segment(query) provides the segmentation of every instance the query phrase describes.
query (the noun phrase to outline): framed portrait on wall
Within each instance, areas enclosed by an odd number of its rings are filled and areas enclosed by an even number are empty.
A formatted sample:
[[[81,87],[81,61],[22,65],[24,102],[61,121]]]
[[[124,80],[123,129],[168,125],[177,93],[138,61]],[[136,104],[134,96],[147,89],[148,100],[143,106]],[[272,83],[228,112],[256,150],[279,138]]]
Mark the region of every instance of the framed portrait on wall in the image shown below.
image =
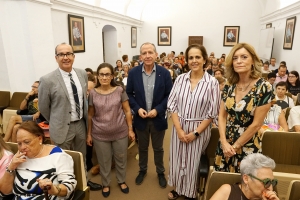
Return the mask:
[[[266,28],[272,28],[272,23],[268,23],[267,25],[266,23]]]
[[[158,27],[158,33],[157,31],[158,37],[157,35],[158,41],[158,46],[171,46],[172,36],[172,27],[170,26],[162,26]]]
[[[136,48],[137,46],[137,28],[135,27],[131,27],[131,48]]]
[[[85,42],[84,23],[84,19],[83,17],[71,15],[69,13],[68,18],[68,22],[69,38],[69,42],[70,44],[73,48],[74,49],[74,53],[83,52],[85,52]]]
[[[296,21],[296,16],[294,17],[289,18],[286,20],[286,24],[284,38],[283,49],[285,49],[292,50],[294,34]]]
[[[224,35],[223,42],[223,46],[233,46],[239,42],[239,38],[240,26],[225,26],[224,29]]]

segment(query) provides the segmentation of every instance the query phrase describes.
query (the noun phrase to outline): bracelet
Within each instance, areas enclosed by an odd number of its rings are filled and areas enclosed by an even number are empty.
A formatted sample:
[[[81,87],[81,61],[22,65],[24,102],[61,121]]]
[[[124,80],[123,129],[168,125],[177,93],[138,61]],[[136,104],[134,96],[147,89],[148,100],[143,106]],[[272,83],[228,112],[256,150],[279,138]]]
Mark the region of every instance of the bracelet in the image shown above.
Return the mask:
[[[28,101],[29,99],[30,98],[25,98],[24,100]]]
[[[240,145],[241,148],[243,145],[241,145],[241,143],[237,140],[236,142]]]
[[[59,195],[61,191],[61,187],[60,189],[59,183],[58,185],[54,185],[57,189],[58,191],[56,195],[55,193],[55,196],[59,196]]]
[[[7,173],[13,174],[15,170],[12,170],[8,169],[8,165],[6,168],[6,172],[9,172]]]

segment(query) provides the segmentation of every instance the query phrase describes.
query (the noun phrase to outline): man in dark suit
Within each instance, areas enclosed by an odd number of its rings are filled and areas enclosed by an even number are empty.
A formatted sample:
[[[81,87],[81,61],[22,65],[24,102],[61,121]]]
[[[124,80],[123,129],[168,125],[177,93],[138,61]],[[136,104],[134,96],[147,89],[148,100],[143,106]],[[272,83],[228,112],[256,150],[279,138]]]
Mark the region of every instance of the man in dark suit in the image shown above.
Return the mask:
[[[135,126],[139,142],[139,165],[140,169],[139,174],[136,179],[136,184],[139,185],[142,183],[147,172],[148,154],[148,149],[150,138],[151,136],[153,151],[154,149],[154,159],[156,167],[156,171],[158,174],[159,184],[162,188],[166,188],[166,180],[164,175],[165,167],[164,169],[163,158],[164,153],[163,146],[163,142],[165,131],[168,127],[166,114],[167,102],[169,94],[172,88],[172,82],[170,72],[162,67],[154,63],[157,56],[155,45],[150,43],[145,43],[140,46],[141,59],[144,63],[132,69],[129,72],[126,89],[129,99],[130,106],[135,113],[134,120],[134,126]]]
[[[63,43],[56,46],[55,51],[55,57],[58,64],[59,68],[48,74],[40,78],[39,95],[39,110],[47,121],[49,121],[49,128],[51,140],[58,146],[64,149],[70,149],[81,152],[84,157],[86,156],[86,136],[87,106],[87,76],[85,71],[81,69],[77,69],[72,67],[75,57],[72,47],[65,43]],[[103,187],[88,180],[88,186],[90,186],[91,190],[99,190]]]

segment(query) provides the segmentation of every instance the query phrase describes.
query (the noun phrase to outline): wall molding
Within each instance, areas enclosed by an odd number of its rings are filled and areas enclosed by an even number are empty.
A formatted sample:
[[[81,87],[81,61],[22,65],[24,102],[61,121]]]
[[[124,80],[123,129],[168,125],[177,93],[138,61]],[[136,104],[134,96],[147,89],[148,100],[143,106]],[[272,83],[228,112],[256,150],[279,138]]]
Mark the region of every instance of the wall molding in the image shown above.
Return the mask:
[[[24,0],[26,1],[34,3],[43,4],[44,5],[51,6],[52,4],[51,5],[50,0]]]
[[[279,20],[286,19],[293,16],[300,14],[300,1],[299,1],[286,7],[275,11],[271,13],[261,17],[260,20],[261,24],[265,24],[271,22],[273,22]]]
[[[71,0],[50,0],[52,4],[51,9],[54,10],[64,12],[70,14],[72,14],[89,17],[100,20],[105,20],[113,22],[115,22],[132,26],[142,27],[143,23],[143,21],[132,18],[124,15],[109,11],[105,9],[80,2]]]

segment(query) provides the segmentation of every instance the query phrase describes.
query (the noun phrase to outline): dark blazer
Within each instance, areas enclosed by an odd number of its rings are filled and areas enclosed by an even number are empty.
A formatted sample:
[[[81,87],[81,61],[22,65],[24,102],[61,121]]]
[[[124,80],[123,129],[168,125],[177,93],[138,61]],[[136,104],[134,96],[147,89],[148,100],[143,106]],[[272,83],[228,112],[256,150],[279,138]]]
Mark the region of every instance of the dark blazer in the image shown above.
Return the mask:
[[[162,131],[168,128],[166,116],[167,103],[168,97],[172,88],[172,82],[170,72],[164,68],[156,64],[156,74],[154,88],[153,100],[151,110],[156,109],[158,114],[153,120],[154,125],[157,131]],[[147,121],[148,118],[144,119],[139,116],[138,111],[141,107],[142,108],[147,111],[146,107],[145,94],[143,83],[142,72],[143,65],[138,65],[140,66],[135,67],[129,71],[127,82],[126,91],[128,96],[131,109],[135,112],[134,119],[134,126],[139,130],[145,130]]]

